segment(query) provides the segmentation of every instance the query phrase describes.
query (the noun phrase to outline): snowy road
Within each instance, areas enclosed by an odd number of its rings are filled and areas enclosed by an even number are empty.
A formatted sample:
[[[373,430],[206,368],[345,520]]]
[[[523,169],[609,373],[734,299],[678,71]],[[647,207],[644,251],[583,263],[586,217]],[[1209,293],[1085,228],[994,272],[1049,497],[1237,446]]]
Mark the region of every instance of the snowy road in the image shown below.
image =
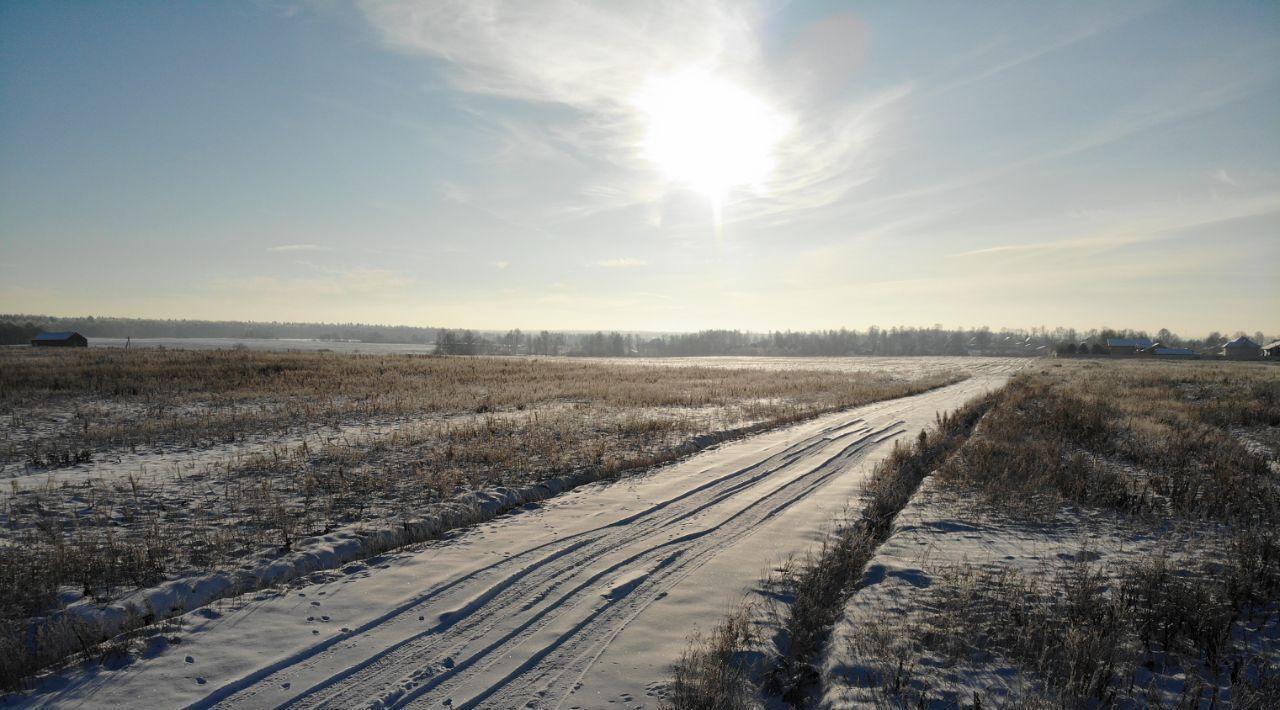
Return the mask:
[[[408,553],[345,568],[342,573],[236,604],[190,614],[182,644],[153,649],[149,656],[121,669],[76,673],[33,700],[74,706],[311,707],[565,707],[655,707],[659,690],[694,627],[709,627],[747,592],[769,566],[814,544],[827,523],[857,496],[861,482],[898,436],[930,425],[937,411],[949,410],[1004,381],[1023,361],[984,361],[969,380],[922,395],[870,405],[721,446],[645,475],[610,484],[592,485]]]

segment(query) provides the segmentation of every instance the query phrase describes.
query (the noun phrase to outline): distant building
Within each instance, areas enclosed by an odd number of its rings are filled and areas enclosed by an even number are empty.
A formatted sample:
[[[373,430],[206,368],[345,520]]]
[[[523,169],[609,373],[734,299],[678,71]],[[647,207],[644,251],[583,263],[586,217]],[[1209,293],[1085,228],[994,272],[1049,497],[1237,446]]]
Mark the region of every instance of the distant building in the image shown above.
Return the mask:
[[[42,332],[30,341],[33,347],[87,347],[88,343],[86,337],[76,332]]]
[[[1221,353],[1225,358],[1235,360],[1251,360],[1260,358],[1262,355],[1262,348],[1258,344],[1246,337],[1242,336],[1227,343],[1223,347]]]
[[[1107,340],[1107,347],[1112,355],[1123,356],[1133,356],[1144,350],[1150,349],[1155,344],[1148,338],[1112,338]]]
[[[1280,358],[1280,339],[1263,346],[1264,354],[1268,357]]]

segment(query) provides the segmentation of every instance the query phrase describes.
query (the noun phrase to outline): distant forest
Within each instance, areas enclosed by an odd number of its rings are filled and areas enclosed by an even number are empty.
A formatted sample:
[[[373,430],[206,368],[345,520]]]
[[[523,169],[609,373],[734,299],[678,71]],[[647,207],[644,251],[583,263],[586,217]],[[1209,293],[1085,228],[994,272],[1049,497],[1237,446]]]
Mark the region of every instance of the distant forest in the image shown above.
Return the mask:
[[[829,356],[990,355],[1033,356],[1046,354],[1063,343],[1104,343],[1107,338],[1148,337],[1170,346],[1204,350],[1218,347],[1229,336],[1214,331],[1201,339],[1186,339],[1163,329],[1156,332],[1102,328],[1085,331],[1069,328],[1014,329],[919,327],[868,328],[864,330],[780,331],[761,333],[733,330],[707,330],[694,333],[659,334],[627,332],[482,331],[383,325],[138,319],[99,317],[73,318],[0,314],[0,344],[25,344],[40,331],[76,331],[88,337],[272,339],[300,339],[431,345],[438,354],[469,355],[559,355],[604,357],[745,356]],[[1267,341],[1260,331],[1250,336],[1259,343]]]
[[[14,326],[42,331],[76,331],[87,337],[118,338],[236,338],[303,339],[381,343],[431,344],[436,341],[437,328],[356,324],[325,324],[307,323],[141,319],[86,316],[73,318],[27,315],[0,314],[0,336],[8,338]],[[3,339],[5,344],[28,341],[30,337],[16,340]]]

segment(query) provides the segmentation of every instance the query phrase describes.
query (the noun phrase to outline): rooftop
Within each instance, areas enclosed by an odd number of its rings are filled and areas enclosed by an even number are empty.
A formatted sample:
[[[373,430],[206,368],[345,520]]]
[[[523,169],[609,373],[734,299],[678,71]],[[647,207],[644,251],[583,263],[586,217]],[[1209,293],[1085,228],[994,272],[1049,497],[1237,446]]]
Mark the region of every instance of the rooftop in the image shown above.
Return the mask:
[[[1242,336],[1227,343],[1222,347],[1227,348],[1247,348],[1256,349],[1260,347],[1259,345],[1247,337]]]
[[[1148,348],[1152,347],[1154,343],[1148,338],[1114,338],[1106,340],[1109,347],[1123,347]]]
[[[59,340],[65,340],[79,334],[73,331],[62,331],[58,332],[43,332],[37,335],[33,340],[46,340],[50,341]]]

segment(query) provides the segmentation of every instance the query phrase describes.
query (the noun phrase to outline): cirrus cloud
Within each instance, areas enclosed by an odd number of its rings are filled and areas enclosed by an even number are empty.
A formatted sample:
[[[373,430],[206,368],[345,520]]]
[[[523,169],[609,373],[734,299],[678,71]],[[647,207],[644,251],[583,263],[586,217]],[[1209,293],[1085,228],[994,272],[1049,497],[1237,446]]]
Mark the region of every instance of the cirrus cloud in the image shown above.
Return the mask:
[[[630,268],[648,266],[648,261],[630,257],[623,257],[612,259],[602,260],[597,262],[597,266],[604,268]]]
[[[526,127],[508,116],[488,117],[482,108],[469,107],[489,124],[512,133],[503,150],[513,145],[545,144],[538,155],[565,151],[606,163],[615,173],[594,180],[627,187],[575,190],[571,198],[591,203],[561,206],[561,213],[586,215],[656,202],[663,195],[656,169],[643,156],[645,118],[637,100],[652,81],[697,67],[712,72],[767,102],[793,129],[775,146],[772,178],[759,185],[737,190],[726,200],[726,219],[778,218],[827,206],[871,179],[881,158],[878,144],[900,102],[912,91],[909,83],[890,87],[869,96],[841,99],[828,82],[812,81],[812,76],[828,72],[834,56],[846,74],[857,65],[839,42],[801,43],[779,62],[767,57],[758,29],[768,21],[768,7],[748,0],[658,0],[642,3],[585,3],[563,0],[545,2],[445,0],[423,3],[406,0],[367,0],[360,5],[363,15],[387,45],[403,52],[443,60],[446,78],[461,92],[522,102],[565,106],[575,111],[569,125]],[[859,25],[850,42],[867,43],[866,28]],[[848,21],[834,25],[844,37]],[[642,183],[629,178],[638,173],[648,178]],[[815,50],[827,46],[837,54]]]

